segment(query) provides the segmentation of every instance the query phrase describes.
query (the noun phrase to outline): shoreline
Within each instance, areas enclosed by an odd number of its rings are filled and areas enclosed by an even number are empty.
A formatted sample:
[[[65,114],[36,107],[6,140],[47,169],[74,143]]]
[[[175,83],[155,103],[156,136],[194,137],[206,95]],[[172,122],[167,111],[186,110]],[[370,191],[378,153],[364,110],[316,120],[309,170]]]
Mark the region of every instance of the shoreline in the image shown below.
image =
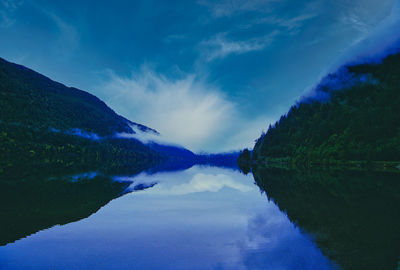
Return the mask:
[[[252,160],[252,167],[260,167],[258,166],[275,168],[292,169],[324,169],[351,170],[368,171],[372,171],[391,172],[400,173],[400,161],[368,161],[346,160],[329,160],[315,161],[297,162],[293,159],[287,158],[261,158],[263,159]]]

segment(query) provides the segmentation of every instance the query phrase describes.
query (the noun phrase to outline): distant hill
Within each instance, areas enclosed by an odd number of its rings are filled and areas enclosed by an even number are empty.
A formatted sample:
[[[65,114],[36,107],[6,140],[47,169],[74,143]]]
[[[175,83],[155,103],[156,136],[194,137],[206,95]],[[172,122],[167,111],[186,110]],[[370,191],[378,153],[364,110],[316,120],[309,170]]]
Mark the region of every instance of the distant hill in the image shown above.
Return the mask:
[[[340,68],[336,73],[328,75],[315,89],[313,93],[294,106],[261,136],[256,142],[253,153],[253,160],[288,160],[300,163],[308,163],[312,162],[327,163],[342,160],[373,161],[400,161],[400,53],[388,56],[379,63],[353,65]]]

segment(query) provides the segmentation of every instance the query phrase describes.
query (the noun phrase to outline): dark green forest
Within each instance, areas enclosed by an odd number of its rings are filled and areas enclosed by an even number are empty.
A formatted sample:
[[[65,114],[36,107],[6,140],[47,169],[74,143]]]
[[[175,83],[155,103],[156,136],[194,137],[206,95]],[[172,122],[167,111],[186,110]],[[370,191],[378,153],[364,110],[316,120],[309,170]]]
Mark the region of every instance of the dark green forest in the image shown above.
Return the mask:
[[[238,168],[239,166],[240,171],[247,175],[251,170],[252,161],[251,160],[251,151],[246,148],[239,153],[239,156],[237,160]]]
[[[273,125],[268,127],[268,131],[257,140],[253,152],[253,161],[277,160],[302,164],[317,163],[334,163],[338,161],[400,161],[400,53],[387,56],[381,63],[371,63],[345,66],[335,74],[330,74],[315,90],[314,96],[307,97],[290,108],[289,112]]]
[[[0,123],[1,130],[0,135],[0,173],[5,177],[11,177],[14,175],[21,175],[21,167],[24,171],[32,173],[39,170],[52,170],[55,172],[66,168],[75,169],[96,170],[100,169],[104,172],[108,170],[118,171],[129,170],[133,167],[144,170],[166,158],[164,156],[135,140],[128,139],[108,138],[100,140],[93,140],[72,135],[28,128],[19,125],[15,125]]]
[[[20,175],[21,168],[26,171],[63,168],[83,168],[88,169],[109,168],[120,169],[134,167],[145,169],[166,158],[163,155],[136,140],[115,138],[115,133],[121,132],[134,133],[130,125],[135,125],[143,131],[157,132],[140,124],[134,123],[117,114],[98,98],[86,92],[65,86],[52,80],[23,66],[10,63],[0,58],[0,174],[12,176],[18,170]],[[82,132],[86,136],[76,136],[73,132]]]
[[[29,127],[38,129],[50,127],[62,131],[66,131],[72,128],[77,128],[83,131],[95,133],[101,136],[108,135],[112,135],[117,132],[133,132],[128,124],[128,120],[118,115],[103,102],[96,97],[84,91],[71,87],[67,87],[62,84],[55,82],[46,77],[23,66],[10,63],[0,58],[0,119],[5,122],[16,123]]]

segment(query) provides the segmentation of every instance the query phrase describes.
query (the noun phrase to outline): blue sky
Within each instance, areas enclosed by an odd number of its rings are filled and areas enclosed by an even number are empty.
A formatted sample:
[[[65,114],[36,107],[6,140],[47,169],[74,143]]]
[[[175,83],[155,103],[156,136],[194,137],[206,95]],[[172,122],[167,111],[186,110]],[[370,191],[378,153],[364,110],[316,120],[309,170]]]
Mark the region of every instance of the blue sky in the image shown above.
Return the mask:
[[[224,151],[250,147],[263,130],[288,110],[290,106],[319,81],[321,77],[336,66],[366,49],[376,50],[375,42],[364,42],[374,36],[376,41],[382,43],[382,37],[398,37],[398,13],[398,0],[293,0],[153,1],[149,0],[137,1],[90,1],[0,0],[0,57],[25,65],[66,85],[80,88],[98,96],[117,112],[130,119],[156,129],[167,139],[181,144],[195,151]]]

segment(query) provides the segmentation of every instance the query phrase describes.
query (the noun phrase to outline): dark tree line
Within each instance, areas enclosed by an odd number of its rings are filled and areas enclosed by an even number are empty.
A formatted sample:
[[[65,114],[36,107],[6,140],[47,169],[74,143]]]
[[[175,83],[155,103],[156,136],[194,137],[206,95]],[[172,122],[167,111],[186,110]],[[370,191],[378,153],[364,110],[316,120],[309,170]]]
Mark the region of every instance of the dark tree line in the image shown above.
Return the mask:
[[[248,174],[251,170],[252,161],[251,152],[251,151],[246,148],[239,153],[239,156],[237,160],[237,165],[238,163],[239,168],[244,174]]]
[[[126,170],[130,171],[135,168],[141,169],[145,169],[158,163],[167,158],[138,141],[131,139],[126,139],[110,138],[99,140],[94,140],[66,134],[53,132],[46,129],[34,129],[25,127],[20,125],[0,123],[0,174],[11,175],[15,174],[20,175],[20,171],[35,171],[35,169],[54,168],[58,168],[62,169],[69,168],[81,168],[87,170],[117,170],[121,171]]]
[[[269,127],[268,131],[257,140],[254,149],[254,158],[261,160],[270,158],[275,159],[287,159],[297,162],[305,163],[312,161],[329,162],[335,160],[390,161],[400,161],[400,53],[386,57],[380,64],[364,64],[346,67],[353,77],[362,76],[370,79],[362,80],[355,84],[347,83],[348,87],[333,90],[325,87],[317,90],[329,95],[329,100],[308,99],[294,106],[274,125]]]

